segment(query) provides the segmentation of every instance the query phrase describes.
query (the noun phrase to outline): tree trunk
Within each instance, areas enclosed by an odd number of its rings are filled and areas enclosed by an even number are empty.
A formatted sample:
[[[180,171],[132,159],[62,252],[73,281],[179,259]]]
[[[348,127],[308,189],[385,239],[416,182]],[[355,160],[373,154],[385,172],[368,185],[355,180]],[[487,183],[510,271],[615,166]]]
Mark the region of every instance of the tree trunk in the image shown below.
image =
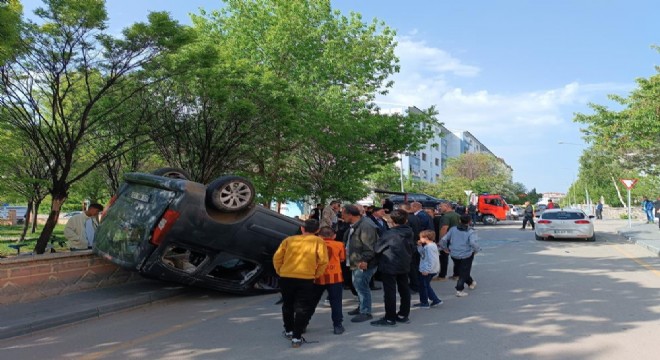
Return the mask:
[[[624,208],[627,208],[627,204],[626,203],[623,199],[620,191],[616,181],[614,177],[612,175],[611,178],[612,180],[617,193],[618,197]]]
[[[38,240],[34,250],[38,254],[43,254],[51,238],[53,232],[58,220],[61,208],[67,197],[66,191],[62,190],[63,191],[55,191],[50,195],[52,196],[51,209],[50,213]]]
[[[38,223],[38,212],[40,205],[42,201],[37,199],[34,203],[34,212],[33,210],[34,215],[35,215],[33,219],[31,232],[33,235],[36,231],[36,230]]]
[[[32,218],[32,217],[36,218],[36,215],[32,215],[32,211],[33,205],[34,204],[33,200],[29,200],[27,205],[27,209],[25,214],[23,228],[20,238],[19,242],[24,241],[25,239],[26,234],[31,222]]]

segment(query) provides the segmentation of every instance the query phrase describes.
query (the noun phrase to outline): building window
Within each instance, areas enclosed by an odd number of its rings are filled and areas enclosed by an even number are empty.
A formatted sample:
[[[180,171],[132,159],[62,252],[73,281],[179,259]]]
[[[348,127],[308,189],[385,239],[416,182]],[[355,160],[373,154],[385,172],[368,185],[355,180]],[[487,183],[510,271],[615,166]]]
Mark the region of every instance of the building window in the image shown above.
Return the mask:
[[[435,166],[440,166],[440,159],[436,158],[435,159]]]
[[[422,157],[422,161],[426,161],[427,156],[425,155],[427,154],[422,152],[421,157]]]
[[[426,179],[428,174],[427,172],[428,171],[424,169],[422,170],[423,178]]]

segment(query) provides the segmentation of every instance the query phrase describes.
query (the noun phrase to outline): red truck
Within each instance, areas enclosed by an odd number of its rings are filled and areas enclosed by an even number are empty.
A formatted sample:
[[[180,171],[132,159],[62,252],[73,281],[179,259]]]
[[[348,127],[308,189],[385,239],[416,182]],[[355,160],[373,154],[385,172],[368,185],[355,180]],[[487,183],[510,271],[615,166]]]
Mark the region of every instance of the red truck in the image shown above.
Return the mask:
[[[493,225],[502,220],[506,220],[509,212],[509,206],[501,196],[496,194],[482,194],[478,196],[477,205],[478,219],[488,225]]]

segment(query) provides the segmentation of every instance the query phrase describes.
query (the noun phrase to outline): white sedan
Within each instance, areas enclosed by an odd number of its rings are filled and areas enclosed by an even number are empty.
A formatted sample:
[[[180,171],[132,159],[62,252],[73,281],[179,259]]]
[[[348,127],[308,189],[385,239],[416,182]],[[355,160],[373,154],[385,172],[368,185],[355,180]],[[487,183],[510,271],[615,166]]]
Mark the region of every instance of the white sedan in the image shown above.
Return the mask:
[[[581,209],[546,209],[541,215],[535,226],[535,236],[537,240],[565,238],[574,239],[585,239],[589,241],[595,241],[594,225],[592,220],[594,216],[587,216]]]

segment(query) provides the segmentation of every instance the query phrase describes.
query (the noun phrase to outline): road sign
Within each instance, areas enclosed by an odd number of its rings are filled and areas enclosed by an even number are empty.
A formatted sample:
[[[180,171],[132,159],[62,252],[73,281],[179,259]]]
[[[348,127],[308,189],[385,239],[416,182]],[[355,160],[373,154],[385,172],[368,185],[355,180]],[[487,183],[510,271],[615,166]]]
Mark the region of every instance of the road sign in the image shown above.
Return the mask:
[[[620,180],[628,190],[630,190],[634,187],[638,180],[639,179],[620,179]]]

